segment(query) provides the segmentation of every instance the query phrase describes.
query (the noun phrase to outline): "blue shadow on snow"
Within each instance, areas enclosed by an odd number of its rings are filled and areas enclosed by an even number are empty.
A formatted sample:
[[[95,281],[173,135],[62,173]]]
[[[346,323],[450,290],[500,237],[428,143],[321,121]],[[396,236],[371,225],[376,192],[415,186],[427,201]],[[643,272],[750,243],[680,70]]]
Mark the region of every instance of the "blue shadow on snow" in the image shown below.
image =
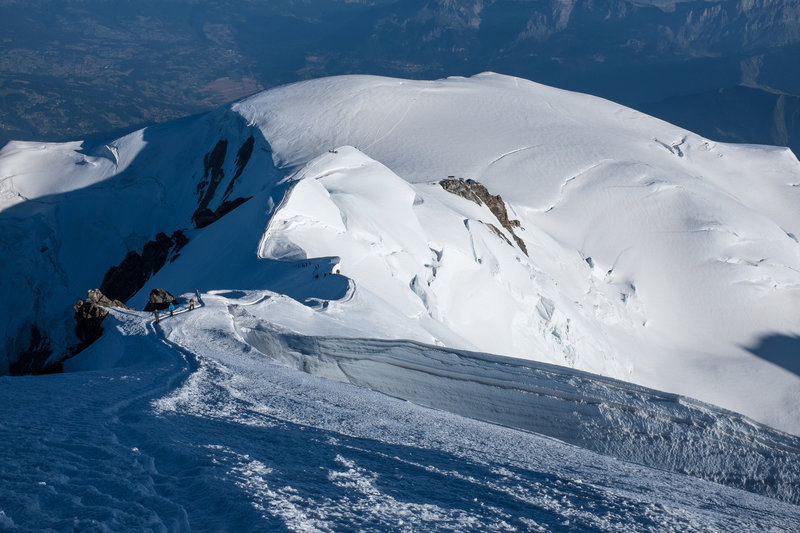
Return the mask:
[[[800,337],[796,336],[791,336],[774,334],[761,338],[756,346],[746,347],[749,352],[771,363],[800,376]]]

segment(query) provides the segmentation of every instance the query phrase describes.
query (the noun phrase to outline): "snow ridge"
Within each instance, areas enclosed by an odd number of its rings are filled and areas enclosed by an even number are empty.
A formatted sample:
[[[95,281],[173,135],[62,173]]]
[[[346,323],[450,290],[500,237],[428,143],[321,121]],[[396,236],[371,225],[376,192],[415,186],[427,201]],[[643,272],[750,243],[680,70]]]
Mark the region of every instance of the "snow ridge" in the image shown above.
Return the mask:
[[[581,447],[651,467],[678,472],[796,503],[800,502],[800,440],[755,423],[735,413],[724,411],[700,402],[561,367],[477,353],[451,350],[405,341],[304,336],[279,330],[268,322],[252,316],[244,306],[229,306],[236,331],[247,344],[270,358],[309,374],[351,383],[419,404],[476,419],[547,435]]]

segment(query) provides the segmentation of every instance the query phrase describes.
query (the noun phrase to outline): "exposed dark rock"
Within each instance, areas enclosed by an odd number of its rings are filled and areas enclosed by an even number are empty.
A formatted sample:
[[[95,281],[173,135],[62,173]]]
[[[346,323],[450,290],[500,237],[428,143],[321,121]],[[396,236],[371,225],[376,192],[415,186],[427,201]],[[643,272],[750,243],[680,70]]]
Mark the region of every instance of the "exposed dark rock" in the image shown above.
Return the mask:
[[[75,328],[75,334],[81,342],[75,350],[76,353],[85,348],[100,337],[102,335],[103,329],[101,324],[108,314],[107,307],[118,307],[128,309],[123,302],[117,300],[113,300],[105,296],[100,289],[96,289],[87,291],[87,297],[85,301],[80,300],[74,305],[76,325]]]
[[[253,151],[255,140],[252,134],[243,144],[238,151],[235,163],[236,168],[235,173],[228,186],[222,199],[226,201],[233,190],[234,184],[241,175],[251,156]]]
[[[479,205],[486,205],[495,216],[502,226],[510,233],[521,250],[528,256],[527,249],[523,241],[514,233],[514,228],[519,228],[520,224],[519,220],[510,220],[503,200],[500,195],[491,195],[484,185],[474,180],[470,179],[465,180],[449,177],[439,182],[443,189],[453,194],[457,195],[474,202]]]
[[[209,225],[218,220],[231,211],[248,200],[253,197],[248,197],[246,198],[239,198],[229,201],[224,201],[215,211],[205,208],[196,211],[193,217],[196,229],[199,229]]]
[[[487,225],[498,237],[502,238],[505,242],[511,246],[513,246],[513,245],[505,235],[502,231],[493,224],[487,224]]]
[[[167,308],[171,302],[173,302],[177,299],[167,291],[159,288],[154,288],[149,295],[149,300],[144,309],[146,311],[151,312],[155,310],[162,310]]]
[[[235,162],[235,172],[228,185],[223,196],[223,202],[215,209],[209,207],[221,182],[225,176],[223,167],[227,152],[228,140],[219,140],[213,150],[204,156],[204,178],[198,185],[196,192],[199,198],[198,206],[191,218],[197,229],[208,226],[251,198],[251,197],[227,200],[233,191],[236,180],[240,177],[252,154],[256,139],[251,135],[238,150]]]
[[[189,242],[189,238],[185,236],[181,230],[177,230],[173,232],[170,238],[173,243],[173,247],[170,254],[169,261],[172,262],[179,257],[181,249]]]
[[[189,240],[179,229],[169,237],[162,232],[157,235],[155,241],[148,241],[144,246],[141,254],[135,251],[130,251],[119,265],[111,268],[104,277],[100,290],[110,298],[125,302],[138,292],[152,275],[162,268],[170,256],[174,259],[180,250]]]
[[[196,193],[199,197],[198,207],[193,216],[192,220],[197,223],[198,214],[208,207],[215,194],[217,188],[224,177],[224,171],[223,167],[227,151],[228,140],[219,140],[211,152],[206,153],[204,157],[204,174],[203,179],[197,186]]]
[[[58,372],[59,370],[51,365],[47,365],[47,361],[53,354],[49,340],[39,329],[36,325],[32,325],[27,331],[23,331],[20,336],[28,336],[27,347],[21,351],[18,359],[10,363],[8,371],[10,375],[14,376]]]

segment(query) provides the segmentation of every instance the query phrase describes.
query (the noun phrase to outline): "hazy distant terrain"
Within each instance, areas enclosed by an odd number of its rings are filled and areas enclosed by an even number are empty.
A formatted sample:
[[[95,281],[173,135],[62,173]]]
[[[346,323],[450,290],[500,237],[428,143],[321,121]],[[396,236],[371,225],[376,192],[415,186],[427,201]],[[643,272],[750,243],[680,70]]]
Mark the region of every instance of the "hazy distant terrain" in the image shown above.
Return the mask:
[[[97,0],[56,2],[0,0],[0,144],[10,139],[63,140],[113,132],[196,113],[266,88],[303,79],[346,73],[366,73],[427,79],[490,70],[601,96],[644,110],[715,139],[788,145],[799,151],[800,68],[800,0],[743,3],[735,1],[612,1],[599,4],[583,0],[427,0],[393,1],[267,0],[197,2],[190,0],[115,2]]]

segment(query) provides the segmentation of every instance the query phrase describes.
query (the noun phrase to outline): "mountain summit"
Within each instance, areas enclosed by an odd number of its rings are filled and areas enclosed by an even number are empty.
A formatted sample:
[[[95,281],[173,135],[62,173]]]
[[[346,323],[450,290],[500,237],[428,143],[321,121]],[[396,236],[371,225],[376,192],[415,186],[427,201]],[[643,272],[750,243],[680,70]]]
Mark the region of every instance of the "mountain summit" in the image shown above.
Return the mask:
[[[79,343],[73,332],[72,305],[92,288],[141,310],[154,286],[179,293],[200,290],[271,291],[305,305],[307,318],[271,316],[272,325],[304,335],[334,334],[352,338],[399,339],[557,364],[695,398],[738,412],[783,431],[800,435],[800,218],[800,163],[788,148],[717,143],[612,102],[487,72],[474,77],[416,81],[368,76],[322,78],[268,90],[207,114],[148,128],[106,143],[9,143],[0,153],[0,216],[4,254],[2,264],[4,373],[34,371],[74,353]]]

